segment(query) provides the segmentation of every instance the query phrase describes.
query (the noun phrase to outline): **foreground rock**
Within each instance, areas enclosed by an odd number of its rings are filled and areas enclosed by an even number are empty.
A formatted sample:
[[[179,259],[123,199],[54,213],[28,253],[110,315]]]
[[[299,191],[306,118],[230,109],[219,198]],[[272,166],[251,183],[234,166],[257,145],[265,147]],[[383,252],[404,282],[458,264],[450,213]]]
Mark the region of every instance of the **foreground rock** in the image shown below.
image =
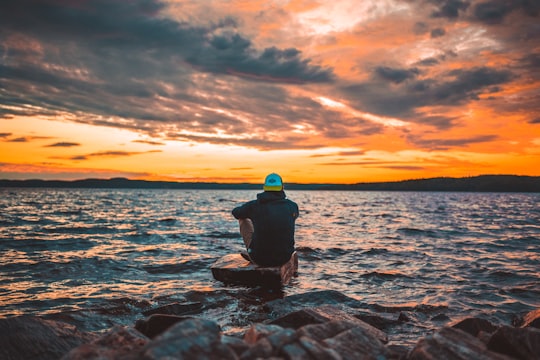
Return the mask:
[[[96,359],[107,360],[120,359],[124,360],[183,359],[339,359],[432,360],[438,359],[461,360],[471,359],[492,360],[516,359],[540,360],[540,329],[520,323],[521,327],[497,326],[483,319],[477,318],[463,319],[451,327],[447,325],[428,335],[419,337],[417,342],[409,347],[394,345],[386,332],[361,320],[355,302],[334,291],[293,296],[274,302],[266,320],[255,322],[246,330],[233,336],[225,335],[217,322],[192,315],[184,316],[158,313],[158,311],[188,313],[199,299],[183,304],[177,303],[145,312],[152,315],[138,321],[134,326],[115,326],[99,336],[80,333],[71,325],[30,317],[0,319],[0,359],[47,359],[82,360]],[[311,299],[311,303],[303,308],[299,305],[302,299]],[[531,313],[524,318],[533,321]],[[281,312],[288,308],[295,308],[290,312]],[[349,305],[336,303],[342,300]],[[327,302],[337,302],[331,306]]]
[[[61,359],[64,360],[75,360],[98,359],[111,359],[130,358],[133,354],[142,349],[142,347],[148,343],[149,339],[134,329],[129,327],[115,326],[100,338],[88,344],[82,345],[72,350]]]
[[[92,341],[96,336],[79,332],[75,326],[60,322],[49,320],[44,320],[38,317],[22,316],[18,317],[0,319],[0,359],[16,359],[57,360],[72,349],[82,344]]]
[[[298,272],[298,257],[295,251],[289,261],[281,266],[277,267],[259,267],[246,260],[239,254],[230,254],[223,257],[216,261],[211,267],[212,274],[216,280],[221,281],[225,283],[236,284],[251,286],[262,286],[272,288],[278,288],[289,283],[292,278]]]
[[[514,328],[507,326],[501,326],[491,337],[487,345],[490,350],[509,355],[519,359],[540,359],[540,329],[532,328]]]
[[[509,360],[510,358],[504,355],[489,351],[483,342],[467,333],[458,329],[445,327],[440,330],[420,340],[411,353],[409,357],[410,360],[437,360],[442,359],[465,360]]]
[[[159,359],[237,359],[236,355],[230,347],[222,342],[220,328],[215,322],[202,319],[187,319],[176,324],[147,344],[140,352],[137,358],[148,360]]]

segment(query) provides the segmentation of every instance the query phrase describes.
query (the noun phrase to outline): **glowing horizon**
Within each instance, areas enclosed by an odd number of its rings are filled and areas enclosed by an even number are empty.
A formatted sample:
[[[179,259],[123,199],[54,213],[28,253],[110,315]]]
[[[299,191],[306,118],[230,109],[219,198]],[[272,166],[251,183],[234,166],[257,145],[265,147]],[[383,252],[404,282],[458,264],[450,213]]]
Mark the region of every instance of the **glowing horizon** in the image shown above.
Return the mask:
[[[349,0],[326,2],[283,1],[259,2],[212,2],[212,6],[193,0],[111,1],[107,3],[85,0],[73,4],[24,0],[0,5],[0,179],[45,179],[66,180],[121,177],[132,179],[180,181],[260,182],[268,172],[278,172],[289,183],[348,183],[403,180],[436,177],[461,177],[487,174],[540,175],[540,76],[538,72],[540,40],[533,35],[540,9],[517,4],[489,12],[483,1],[468,1],[455,8],[447,1],[371,1],[360,4]]]

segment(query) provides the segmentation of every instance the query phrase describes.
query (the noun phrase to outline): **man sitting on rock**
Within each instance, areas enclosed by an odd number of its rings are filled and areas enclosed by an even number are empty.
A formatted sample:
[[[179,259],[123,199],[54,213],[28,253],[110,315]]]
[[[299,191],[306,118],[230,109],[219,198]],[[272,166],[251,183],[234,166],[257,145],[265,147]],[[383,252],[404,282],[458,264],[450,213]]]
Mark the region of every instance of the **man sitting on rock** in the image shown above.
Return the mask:
[[[294,235],[295,227],[295,221],[299,213],[298,204],[286,198],[282,179],[278,174],[272,173],[267,176],[263,188],[264,192],[257,194],[257,198],[231,210],[233,215],[239,221],[240,231],[247,249],[248,253],[244,254],[247,259],[260,266],[278,266],[287,262],[294,251],[295,245]]]

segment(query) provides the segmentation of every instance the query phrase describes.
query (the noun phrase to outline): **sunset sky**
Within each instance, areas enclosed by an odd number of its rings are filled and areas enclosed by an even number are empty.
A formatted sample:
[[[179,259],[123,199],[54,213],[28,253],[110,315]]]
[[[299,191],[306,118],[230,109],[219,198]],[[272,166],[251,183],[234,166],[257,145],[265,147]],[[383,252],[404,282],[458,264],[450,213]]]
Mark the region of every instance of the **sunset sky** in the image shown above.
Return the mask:
[[[315,183],[347,183],[398,180],[445,176],[459,177],[486,174],[540,175],[540,3],[536,0],[469,1],[465,0],[296,0],[253,1],[245,0],[9,0],[0,2],[0,179],[71,179],[126,177],[132,179],[187,181],[260,182],[268,172],[279,172],[286,182]]]

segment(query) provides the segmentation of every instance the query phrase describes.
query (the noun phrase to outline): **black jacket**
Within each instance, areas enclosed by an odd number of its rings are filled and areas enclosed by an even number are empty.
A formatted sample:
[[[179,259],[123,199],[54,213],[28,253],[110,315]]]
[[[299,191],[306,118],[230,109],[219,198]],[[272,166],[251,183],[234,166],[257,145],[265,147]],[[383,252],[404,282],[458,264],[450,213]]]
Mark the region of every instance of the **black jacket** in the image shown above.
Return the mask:
[[[295,221],[298,216],[299,212],[297,204],[292,201],[287,199],[284,191],[267,191],[257,194],[257,200],[250,201],[232,210],[233,216],[238,219],[248,218],[252,220],[254,227],[254,232],[250,246],[249,253],[254,262],[262,266],[276,266],[287,262],[294,251],[295,243],[294,239]]]

